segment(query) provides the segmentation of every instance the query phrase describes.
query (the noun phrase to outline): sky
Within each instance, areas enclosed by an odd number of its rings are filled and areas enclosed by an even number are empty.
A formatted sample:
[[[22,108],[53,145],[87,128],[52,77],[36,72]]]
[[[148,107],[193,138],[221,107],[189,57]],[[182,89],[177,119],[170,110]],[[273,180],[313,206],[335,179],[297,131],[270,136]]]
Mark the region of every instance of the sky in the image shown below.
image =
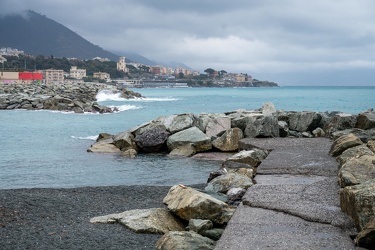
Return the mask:
[[[275,81],[283,85],[366,85],[375,86],[375,1],[369,0],[236,0],[229,1],[217,0],[90,0],[0,0],[0,15],[15,14],[29,8],[62,24],[91,42],[107,50],[114,52],[134,52],[158,62],[177,61],[201,72],[208,68],[236,73],[247,73],[258,79]]]

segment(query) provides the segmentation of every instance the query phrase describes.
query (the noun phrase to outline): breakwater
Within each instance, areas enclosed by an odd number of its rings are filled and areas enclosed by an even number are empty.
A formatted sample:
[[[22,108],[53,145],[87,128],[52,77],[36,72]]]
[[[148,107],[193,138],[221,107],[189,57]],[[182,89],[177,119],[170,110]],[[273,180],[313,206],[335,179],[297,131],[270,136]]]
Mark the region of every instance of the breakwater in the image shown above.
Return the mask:
[[[141,94],[125,89],[119,89],[111,85],[95,83],[80,83],[62,84],[58,83],[48,84],[0,84],[0,109],[7,110],[17,109],[36,110],[52,110],[65,111],[77,113],[91,112],[106,113],[110,113],[117,110],[100,105],[96,101],[96,96],[99,91],[107,91],[113,93],[119,93],[120,97],[129,99],[130,98],[141,97]]]
[[[149,122],[114,135],[102,133],[97,140],[88,150],[89,152],[114,153],[128,157],[135,157],[139,153],[148,153],[163,152],[173,156],[192,156],[204,152],[240,152],[235,153],[224,161],[220,169],[210,175],[208,184],[203,193],[194,191],[182,185],[173,186],[164,200],[170,210],[184,221],[189,221],[189,228],[212,240],[217,240],[217,235],[233,213],[232,207],[243,203],[242,197],[254,184],[253,179],[257,172],[259,167],[272,151],[272,145],[265,147],[256,146],[243,143],[243,138],[273,138],[277,137],[312,138],[324,137],[334,140],[333,146],[326,155],[330,154],[335,157],[347,154],[344,160],[337,158],[340,163],[339,182],[341,187],[340,194],[340,208],[353,219],[357,228],[360,232],[355,240],[356,244],[366,247],[373,231],[374,211],[374,187],[372,182],[374,178],[375,160],[373,145],[375,137],[375,113],[371,110],[356,115],[337,112],[331,113],[307,112],[293,112],[277,111],[271,103],[267,103],[259,110],[239,110],[222,114],[183,114],[157,118]],[[194,237],[206,247],[213,247],[216,243],[202,238],[191,231],[184,233],[166,233],[158,244],[161,249],[164,245],[185,237],[181,244]],[[328,171],[332,176],[332,168],[324,169],[311,163],[306,167],[290,169],[292,175],[307,175],[312,174],[308,171],[311,167],[318,177]],[[127,213],[107,216],[93,219],[92,223],[111,223],[118,221],[127,226],[126,219],[129,215]],[[317,218],[325,223],[332,223],[338,225],[335,219],[343,221],[344,219],[334,218],[330,212],[330,222],[326,222],[324,218]],[[350,166],[358,164],[362,166],[359,174]],[[288,168],[288,158],[293,159],[292,154],[285,158],[286,162],[285,168]],[[351,153],[357,145],[363,148]],[[358,163],[358,159],[365,155],[363,162]],[[301,179],[290,177],[292,181],[301,181]],[[163,228],[158,233],[171,230]],[[213,225],[220,225],[215,231]],[[311,183],[322,181],[318,178]],[[204,230],[195,224],[203,225]],[[195,207],[190,206],[192,199]],[[353,176],[361,176],[361,178],[353,178]],[[204,213],[201,208],[207,208]],[[365,195],[357,190],[364,191]],[[209,193],[210,197],[204,194]],[[360,199],[365,196],[365,200]]]

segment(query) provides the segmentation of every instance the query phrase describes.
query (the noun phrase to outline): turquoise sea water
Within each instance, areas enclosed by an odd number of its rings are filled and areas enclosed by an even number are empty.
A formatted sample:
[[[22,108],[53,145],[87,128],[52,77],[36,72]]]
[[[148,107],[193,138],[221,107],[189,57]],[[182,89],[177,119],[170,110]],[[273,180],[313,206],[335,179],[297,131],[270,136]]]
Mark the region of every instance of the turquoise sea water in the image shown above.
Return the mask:
[[[220,167],[218,163],[195,160],[190,158],[176,159],[160,155],[140,155],[132,160],[111,155],[86,153],[86,149],[93,143],[96,136],[102,132],[115,134],[160,116],[190,112],[194,113],[211,112],[220,113],[240,109],[258,109],[266,102],[271,102],[279,109],[290,111],[341,111],[355,114],[375,107],[375,87],[281,87],[279,88],[192,88],[170,89],[133,89],[146,97],[145,99],[127,100],[105,94],[98,95],[101,104],[118,107],[123,111],[112,114],[79,114],[44,111],[28,111],[22,110],[0,111],[0,129],[1,135],[0,158],[0,189],[16,188],[102,186],[121,185],[173,185],[178,183],[193,184],[206,182],[209,172]]]

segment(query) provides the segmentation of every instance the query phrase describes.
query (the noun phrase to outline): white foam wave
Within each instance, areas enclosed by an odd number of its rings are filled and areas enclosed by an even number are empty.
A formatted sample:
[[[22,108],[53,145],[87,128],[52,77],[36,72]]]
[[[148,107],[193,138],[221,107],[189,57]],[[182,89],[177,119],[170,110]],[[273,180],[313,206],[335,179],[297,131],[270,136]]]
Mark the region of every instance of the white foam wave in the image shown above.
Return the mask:
[[[143,98],[138,98],[130,99],[127,101],[140,102],[161,102],[176,101],[180,99],[178,98],[169,97],[159,98],[151,98],[141,97]]]
[[[117,106],[108,106],[113,109],[116,108],[117,108],[118,112],[120,112],[128,110],[138,109],[142,108],[141,106],[127,105],[121,105]]]
[[[98,135],[93,136],[82,137],[78,136],[72,136],[70,137],[74,139],[87,140],[96,140],[98,137]]]
[[[114,93],[110,90],[102,90],[97,93],[96,98],[98,102],[109,101],[126,101],[127,99],[120,97],[121,93]]]

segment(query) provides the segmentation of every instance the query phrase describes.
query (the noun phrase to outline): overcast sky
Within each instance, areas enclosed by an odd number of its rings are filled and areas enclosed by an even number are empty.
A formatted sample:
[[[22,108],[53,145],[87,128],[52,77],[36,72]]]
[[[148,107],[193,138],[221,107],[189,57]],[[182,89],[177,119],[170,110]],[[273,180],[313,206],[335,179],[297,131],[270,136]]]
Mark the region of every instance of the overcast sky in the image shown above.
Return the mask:
[[[239,73],[247,73],[251,75],[291,84],[304,83],[312,83],[311,77],[331,77],[330,72],[341,72],[341,79],[347,78],[350,72],[365,72],[362,79],[357,79],[364,85],[375,85],[375,80],[365,79],[365,75],[375,71],[375,0],[231,0],[233,1],[211,0],[90,0],[0,0],[0,15],[19,12],[23,9],[30,9],[42,14],[66,26],[91,42],[109,51],[120,51],[135,52],[155,61],[179,61],[201,72],[207,68]]]

